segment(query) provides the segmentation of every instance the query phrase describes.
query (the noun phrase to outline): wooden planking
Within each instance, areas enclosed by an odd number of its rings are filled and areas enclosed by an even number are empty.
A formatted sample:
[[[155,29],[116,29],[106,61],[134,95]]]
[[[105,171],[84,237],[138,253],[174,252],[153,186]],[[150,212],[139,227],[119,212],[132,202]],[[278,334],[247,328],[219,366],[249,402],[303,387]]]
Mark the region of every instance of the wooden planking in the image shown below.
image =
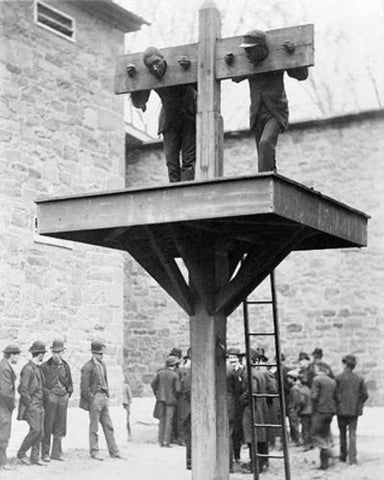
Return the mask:
[[[303,26],[291,27],[268,31],[268,43],[270,50],[268,58],[257,67],[253,66],[247,59],[244,52],[240,45],[243,41],[243,36],[221,38],[216,41],[215,64],[216,79],[220,80],[269,71],[283,70],[303,66],[312,66],[314,62],[314,32],[313,25],[301,25]],[[167,71],[163,78],[159,80],[149,73],[142,60],[142,52],[120,56],[117,60],[115,79],[115,94],[122,94],[145,89],[152,89],[181,84],[196,83],[198,79],[198,44],[194,43],[161,49],[168,65]],[[296,48],[294,54],[287,54],[282,45],[287,39],[295,42]],[[181,56],[187,56],[191,62],[190,68],[186,71],[177,63]],[[136,76],[132,78],[127,75],[126,68],[129,63],[135,64],[138,72]],[[232,53],[236,56],[234,63],[229,66],[224,59],[225,53]]]
[[[287,184],[277,179],[273,186],[274,194],[274,212],[283,217],[308,226],[313,228],[317,231],[322,232],[347,240],[351,240],[360,246],[367,246],[367,227],[368,217],[364,215],[357,215],[356,211],[349,209],[343,204],[330,202],[328,198],[322,196],[319,192],[315,192],[307,189],[301,189],[298,184]]]
[[[154,188],[125,190],[117,192],[87,195],[83,197],[70,197],[54,200],[38,201],[39,233],[44,235],[64,232],[126,227],[130,226],[172,223],[214,219],[235,219],[240,216],[253,216],[276,213],[282,218],[286,217],[300,224],[310,226],[321,232],[336,236],[346,241],[345,247],[366,245],[367,216],[360,212],[281,176],[272,174],[261,174],[251,177],[216,180],[205,182],[188,182]]]

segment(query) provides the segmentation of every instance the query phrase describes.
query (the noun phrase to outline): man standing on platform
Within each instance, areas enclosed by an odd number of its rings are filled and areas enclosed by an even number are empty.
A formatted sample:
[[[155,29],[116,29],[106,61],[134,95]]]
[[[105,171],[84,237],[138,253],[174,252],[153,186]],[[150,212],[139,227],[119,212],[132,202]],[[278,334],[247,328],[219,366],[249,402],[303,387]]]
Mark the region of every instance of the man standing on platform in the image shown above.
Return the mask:
[[[156,403],[154,413],[154,417],[159,419],[159,434],[158,438],[159,442],[162,447],[170,447],[173,417],[175,412],[177,403],[181,390],[180,380],[179,376],[175,371],[175,369],[180,360],[174,356],[168,356],[164,367],[159,369],[151,384],[152,389],[156,398]]]
[[[89,429],[90,456],[93,460],[103,461],[103,459],[99,454],[98,429],[100,423],[103,429],[109,453],[112,458],[121,458],[115,439],[113,426],[109,411],[109,391],[106,366],[103,361],[104,345],[101,341],[92,341],[91,348],[92,358],[84,364],[81,370],[81,379],[80,388],[81,392],[80,407],[89,411],[90,424]]]
[[[15,407],[15,385],[16,375],[12,366],[17,363],[21,352],[20,348],[16,345],[10,344],[3,351],[4,357],[0,362],[0,470],[6,470],[9,468],[6,464],[7,459],[6,452],[11,432],[11,425],[12,413]]]
[[[329,468],[329,459],[332,455],[330,449],[330,426],[332,421],[332,417],[336,414],[336,381],[328,375],[328,367],[321,362],[314,365],[315,375],[312,384],[311,393],[313,404],[313,411],[311,433],[314,446],[318,446],[320,450],[320,469],[325,470]]]
[[[161,100],[162,106],[159,118],[158,133],[162,135],[168,174],[170,182],[193,180],[195,175],[196,149],[196,123],[197,101],[197,86],[186,84],[155,89]],[[160,79],[166,74],[168,67],[167,63],[160,51],[153,47],[148,47],[143,54],[143,61],[148,70],[155,78]],[[141,90],[130,94],[134,106],[145,111],[147,102],[150,94],[150,90]],[[188,69],[190,65],[190,59],[183,57],[178,61],[182,68]],[[127,72],[130,76],[136,75],[136,66],[128,65]],[[181,166],[180,163],[180,153],[181,155]]]
[[[288,102],[283,81],[284,71],[273,71],[264,73],[254,74],[248,77],[250,89],[251,104],[250,109],[250,128],[254,135],[258,154],[258,171],[276,171],[275,152],[279,134],[288,128]],[[243,42],[239,47],[244,48],[246,56],[249,62],[257,66],[268,57],[269,51],[266,32],[254,29],[245,34]],[[289,76],[301,81],[308,77],[308,67],[300,67],[286,70]],[[289,53],[293,53],[295,45],[290,42],[284,42],[284,48]],[[238,82],[243,80],[247,77],[241,77],[233,81]]]
[[[44,438],[42,444],[42,461],[49,463],[50,459],[62,461],[62,438],[66,436],[67,413],[68,401],[73,391],[73,385],[70,368],[67,362],[61,357],[64,350],[64,344],[62,340],[57,339],[52,342],[51,350],[52,354],[50,359],[41,366],[45,378],[44,392],[44,407],[45,411],[44,428]],[[51,436],[53,436],[52,450],[50,456]]]
[[[20,382],[18,390],[20,394],[20,399],[18,415],[18,420],[26,420],[30,429],[18,451],[17,456],[19,463],[27,465],[31,464],[40,466],[45,465],[39,461],[40,442],[42,441],[44,433],[44,409],[43,404],[44,390],[44,379],[41,367],[46,350],[45,344],[40,341],[34,341],[29,350],[32,356],[31,360],[22,368],[20,375]],[[30,461],[28,461],[26,454],[31,447]]]
[[[364,379],[353,372],[357,362],[355,355],[346,355],[342,360],[344,367],[344,372],[336,377],[337,413],[337,417],[340,434],[340,460],[345,463],[348,455],[349,464],[353,465],[357,463],[356,438],[356,433],[358,417],[362,415],[364,402],[368,399],[368,395]],[[349,446],[347,449],[347,429],[349,432]]]

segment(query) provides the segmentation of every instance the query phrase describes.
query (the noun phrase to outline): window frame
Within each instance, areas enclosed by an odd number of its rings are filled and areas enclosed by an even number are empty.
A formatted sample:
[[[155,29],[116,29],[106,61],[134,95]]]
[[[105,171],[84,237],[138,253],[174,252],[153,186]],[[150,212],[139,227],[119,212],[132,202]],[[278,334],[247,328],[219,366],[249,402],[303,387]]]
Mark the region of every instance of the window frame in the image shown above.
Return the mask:
[[[76,22],[75,18],[68,15],[59,10],[52,6],[40,0],[34,0],[34,22],[37,26],[57,35],[58,36],[71,42],[74,43],[76,42]],[[71,22],[72,28],[72,37],[68,36],[56,29],[39,21],[39,13],[38,9],[39,5],[63,17]]]

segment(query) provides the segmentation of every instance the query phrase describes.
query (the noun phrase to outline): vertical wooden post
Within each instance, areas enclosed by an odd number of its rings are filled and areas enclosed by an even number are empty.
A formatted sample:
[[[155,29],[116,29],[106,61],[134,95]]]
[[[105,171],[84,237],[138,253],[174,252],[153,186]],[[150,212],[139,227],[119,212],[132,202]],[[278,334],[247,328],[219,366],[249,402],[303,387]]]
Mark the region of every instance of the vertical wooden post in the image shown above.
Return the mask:
[[[223,124],[220,112],[220,81],[216,80],[215,71],[215,57],[216,41],[220,34],[221,25],[220,14],[214,2],[210,0],[206,0],[199,9],[199,36],[198,59],[198,87],[197,140],[196,179],[203,180],[222,176],[223,172]]]
[[[192,356],[192,480],[227,480],[229,476],[229,432],[226,390],[226,316],[209,312],[209,304],[214,304],[214,298],[223,283],[227,282],[229,273],[227,251],[218,244],[210,254],[189,259],[194,263],[202,263],[206,268],[204,283],[209,282],[214,287],[210,293],[213,302],[207,302],[207,298],[196,300],[195,313],[190,320],[190,325]]]

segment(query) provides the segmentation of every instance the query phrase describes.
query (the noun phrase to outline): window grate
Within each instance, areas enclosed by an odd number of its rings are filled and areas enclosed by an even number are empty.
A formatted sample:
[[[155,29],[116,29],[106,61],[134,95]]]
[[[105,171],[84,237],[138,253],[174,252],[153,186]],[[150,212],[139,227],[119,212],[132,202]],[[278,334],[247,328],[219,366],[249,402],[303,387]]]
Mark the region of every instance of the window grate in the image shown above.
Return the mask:
[[[59,11],[51,6],[40,1],[35,1],[35,20],[36,24],[67,39],[74,41],[75,39],[75,20]]]

